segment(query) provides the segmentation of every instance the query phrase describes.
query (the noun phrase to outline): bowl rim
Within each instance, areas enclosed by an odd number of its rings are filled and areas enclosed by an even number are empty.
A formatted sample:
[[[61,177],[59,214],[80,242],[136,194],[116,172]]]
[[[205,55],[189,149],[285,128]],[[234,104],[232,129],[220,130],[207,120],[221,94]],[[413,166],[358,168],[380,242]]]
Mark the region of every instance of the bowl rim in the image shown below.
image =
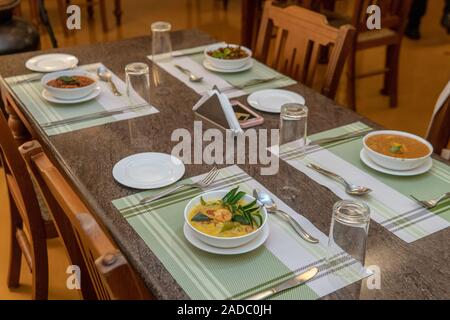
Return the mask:
[[[365,149],[376,154],[376,155],[386,159],[404,162],[405,161],[411,162],[413,161],[424,160],[428,158],[433,154],[434,150],[433,146],[425,139],[414,134],[402,131],[392,130],[376,130],[378,131],[373,131],[365,135],[363,139],[363,144]],[[394,134],[402,136],[406,136],[415,139],[424,144],[429,148],[429,152],[426,156],[415,158],[398,158],[390,156],[385,155],[376,151],[372,149],[366,144],[366,140],[370,137],[375,135],[379,135],[381,134]]]
[[[48,89],[53,90],[64,92],[71,92],[85,90],[88,88],[96,86],[98,83],[98,79],[94,74],[84,70],[65,70],[61,71],[58,71],[46,74],[41,78],[41,83],[44,88],[48,90]],[[79,75],[84,75],[88,77],[95,82],[87,86],[82,87],[78,88],[58,88],[47,85],[47,83],[51,80],[55,79],[67,73],[68,74],[74,75],[81,74]]]
[[[192,229],[200,234],[212,239],[223,240],[230,240],[243,239],[252,235],[258,232],[264,228],[268,219],[268,214],[266,209],[257,199],[257,204],[259,204],[263,213],[264,213],[264,218],[263,222],[259,228],[248,234],[236,237],[222,237],[212,236],[205,233],[195,228],[190,222],[188,218],[189,213],[187,209],[192,203],[193,201],[198,199],[206,194],[210,193],[214,193],[225,192],[225,194],[232,189],[226,190],[228,189],[222,189],[220,190],[213,190],[201,193],[189,201],[185,207],[184,212],[184,217],[185,221]],[[246,193],[246,197],[250,197],[252,202],[255,198],[254,197]]]
[[[244,46],[236,44],[222,43],[218,43],[209,46],[204,49],[204,55],[209,59],[210,59],[218,61],[243,61],[243,60],[252,58],[253,53],[252,50]],[[223,47],[227,47],[225,46],[238,47],[239,47],[248,53],[248,56],[243,58],[235,59],[222,59],[213,57],[208,54],[208,51]]]

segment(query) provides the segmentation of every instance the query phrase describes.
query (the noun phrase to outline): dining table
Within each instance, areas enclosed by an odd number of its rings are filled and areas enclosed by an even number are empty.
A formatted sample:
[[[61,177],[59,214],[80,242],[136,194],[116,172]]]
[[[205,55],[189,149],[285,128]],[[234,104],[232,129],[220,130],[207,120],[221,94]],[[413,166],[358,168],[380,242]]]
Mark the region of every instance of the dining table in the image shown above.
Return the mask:
[[[37,54],[58,52],[72,54],[79,58],[80,65],[101,62],[121,78],[125,79],[124,66],[131,62],[153,63],[146,57],[151,53],[151,36],[145,36],[122,40],[4,56],[0,57],[0,81],[3,105],[9,115],[9,124],[18,145],[30,139],[38,140],[44,151],[80,198],[107,230],[155,298],[160,299],[190,299],[188,295],[154,253],[112,204],[114,200],[135,194],[139,191],[116,183],[112,175],[113,166],[120,160],[135,153],[148,152],[170,153],[176,142],[171,140],[171,132],[182,127],[192,133],[196,116],[191,109],[201,96],[179,80],[163,70],[159,70],[159,79],[170,93],[159,95],[152,82],[150,93],[151,102],[160,112],[152,114],[54,135],[48,135],[5,82],[5,78],[29,73],[24,65],[26,61]],[[378,287],[367,285],[366,280],[358,281],[326,296],[321,299],[450,299],[450,228],[436,232],[411,243],[407,243],[372,220],[367,241],[366,265],[377,266],[380,270]],[[329,231],[333,206],[339,199],[336,195],[284,161],[280,161],[278,174],[272,175],[262,175],[260,171],[262,164],[238,164],[240,168],[296,211],[300,213],[326,235]],[[308,135],[359,121],[374,128],[383,127],[327,98],[318,92],[300,83],[283,88],[303,95],[309,108],[308,125]],[[174,51],[217,42],[212,36],[197,30],[181,30],[170,33]],[[214,166],[203,164],[186,164],[185,179],[208,172]],[[256,129],[278,129],[280,115],[260,112],[265,122]],[[236,99],[247,106],[246,95]],[[215,126],[205,122],[203,130]],[[435,160],[447,163],[438,156],[434,156]]]

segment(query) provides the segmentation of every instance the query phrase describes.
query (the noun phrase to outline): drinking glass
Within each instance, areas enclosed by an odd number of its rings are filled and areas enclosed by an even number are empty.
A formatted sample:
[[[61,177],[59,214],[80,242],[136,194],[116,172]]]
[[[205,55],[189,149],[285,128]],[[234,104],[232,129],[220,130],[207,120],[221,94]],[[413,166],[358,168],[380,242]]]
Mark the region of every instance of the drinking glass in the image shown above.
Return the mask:
[[[283,105],[281,109],[280,120],[280,145],[295,141],[298,147],[305,147],[307,142],[307,126],[308,108],[304,105],[296,103],[289,103]]]
[[[171,27],[170,23],[166,22],[158,21],[160,22],[155,22],[151,25],[152,35],[152,57],[153,61],[158,62],[170,61],[172,57],[172,46],[170,37]]]
[[[334,205],[332,219],[329,236],[327,261],[330,269],[337,268],[345,258],[336,254],[343,251],[352,257],[357,261],[357,267],[362,271],[364,267],[366,250],[366,245],[370,221],[370,209],[366,204],[359,202],[348,200],[343,200],[338,202]]]
[[[127,95],[131,101],[135,104],[150,103],[150,87],[149,70],[149,66],[144,63],[137,62],[126,65],[125,69],[126,79],[126,91]]]

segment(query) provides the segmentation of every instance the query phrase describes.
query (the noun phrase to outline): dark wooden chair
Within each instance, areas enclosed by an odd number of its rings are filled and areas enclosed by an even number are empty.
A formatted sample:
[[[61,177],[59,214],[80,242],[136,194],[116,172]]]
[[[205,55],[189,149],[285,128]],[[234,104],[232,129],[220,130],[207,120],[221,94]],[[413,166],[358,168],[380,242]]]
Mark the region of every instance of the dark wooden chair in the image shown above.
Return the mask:
[[[450,141],[450,96],[448,96],[443,105],[439,110],[432,120],[430,124],[430,128],[427,136],[427,140],[433,145],[435,153],[441,154],[442,150],[446,148]]]
[[[331,25],[338,26],[350,23],[355,27],[357,34],[354,41],[353,48],[350,54],[348,68],[348,96],[349,104],[352,109],[356,110],[356,79],[384,74],[384,83],[381,93],[390,97],[390,107],[396,107],[398,103],[398,91],[399,61],[401,45],[409,11],[411,4],[411,0],[355,0],[355,5],[353,11],[352,17],[343,16],[329,11],[325,12]],[[359,51],[381,46],[386,47],[386,55],[385,66],[380,70],[376,70],[363,74],[357,74],[356,59],[356,54]],[[367,30],[367,8],[371,5],[378,5],[381,10],[381,30]]]
[[[46,224],[42,216],[39,204],[33,184],[28,172],[27,167],[20,154],[15,140],[9,128],[3,111],[0,108],[0,161],[5,172],[6,182],[8,192],[11,221],[11,236],[9,268],[7,279],[8,287],[13,288],[20,286],[21,261],[22,255],[32,274],[32,298],[40,300],[48,299],[48,269],[47,246],[46,241],[47,237]]]
[[[102,228],[60,173],[43,152],[38,142],[32,141],[24,144],[19,149],[33,176],[37,182],[51,210],[58,231],[65,244],[69,258],[73,264],[79,266],[81,273],[81,291],[84,299],[97,299],[101,300],[118,299],[150,299],[151,295],[141,280],[136,274],[124,256],[110,237]]]
[[[324,76],[321,80],[320,89],[321,93],[332,99],[335,97],[340,77],[344,67],[346,59],[351,49],[354,33],[354,29],[350,24],[336,28],[329,25],[326,17],[316,12],[297,6],[280,7],[267,0],[265,4],[255,52],[255,57],[275,69],[311,87],[316,84],[317,66],[321,48],[326,47],[331,47],[330,59]]]

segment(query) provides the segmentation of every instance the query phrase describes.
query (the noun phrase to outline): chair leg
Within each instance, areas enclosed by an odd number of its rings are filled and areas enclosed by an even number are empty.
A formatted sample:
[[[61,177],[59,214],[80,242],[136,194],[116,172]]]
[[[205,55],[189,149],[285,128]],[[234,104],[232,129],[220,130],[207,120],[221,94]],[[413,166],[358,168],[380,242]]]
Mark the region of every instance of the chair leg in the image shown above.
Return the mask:
[[[67,21],[67,14],[66,12],[67,4],[65,0],[58,0],[58,2],[57,6],[60,18],[61,27],[64,35],[66,38],[69,34],[69,31],[68,31],[66,23]]]
[[[11,223],[10,256],[8,273],[7,284],[9,288],[17,288],[20,284],[21,262],[22,253],[16,237],[16,232],[18,228],[22,228],[22,221],[21,219],[14,201],[10,195],[9,197],[10,203]]]
[[[106,5],[105,0],[101,0],[99,1],[100,7],[100,11],[102,23],[103,32],[105,33],[108,32],[108,26],[106,10]]]
[[[386,67],[388,70],[385,75],[384,82],[384,86],[380,93],[390,96],[390,107],[393,108],[397,107],[398,101],[398,77],[399,67],[400,45],[391,45],[387,47],[386,54]]]
[[[122,9],[121,8],[121,0],[115,0],[115,5],[114,14],[116,18],[116,24],[117,26],[121,26]]]
[[[33,263],[32,296],[33,300],[48,300],[48,259],[46,242],[43,243],[34,243],[35,247],[33,249]]]
[[[347,99],[349,107],[353,110],[356,111],[356,52],[354,51],[350,53],[348,61],[348,73],[347,94]]]

